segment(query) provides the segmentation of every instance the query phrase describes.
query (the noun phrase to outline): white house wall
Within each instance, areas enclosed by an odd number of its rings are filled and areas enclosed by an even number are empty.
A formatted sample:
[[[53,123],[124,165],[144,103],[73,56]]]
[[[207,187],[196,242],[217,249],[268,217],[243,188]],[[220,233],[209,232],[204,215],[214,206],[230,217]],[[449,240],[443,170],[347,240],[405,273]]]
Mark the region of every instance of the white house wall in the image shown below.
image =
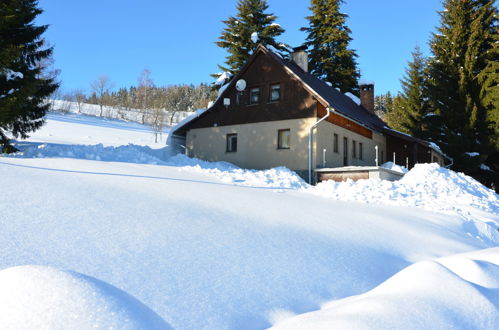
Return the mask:
[[[344,166],[343,159],[344,152],[343,147],[343,139],[345,136],[348,140],[348,166],[374,166],[376,157],[375,150],[377,144],[380,158],[382,151],[386,162],[386,140],[384,136],[373,132],[373,138],[371,139],[351,131],[325,121],[320,123],[314,135],[316,148],[314,161],[316,167],[340,167]],[[352,141],[356,141],[357,145],[357,157],[352,157]],[[334,152],[334,134],[338,134],[338,152]],[[359,159],[359,142],[363,144],[363,159]],[[323,162],[324,158],[324,149],[326,149],[325,156],[326,162],[325,166]]]
[[[284,166],[297,171],[305,171],[308,167],[308,128],[316,122],[315,118],[298,119],[255,123],[195,129],[189,130],[186,137],[186,144],[188,156],[211,161],[225,161],[233,163],[244,168],[261,169]],[[277,149],[277,143],[278,129],[290,129],[290,149]],[[226,134],[238,133],[237,152],[226,152]]]

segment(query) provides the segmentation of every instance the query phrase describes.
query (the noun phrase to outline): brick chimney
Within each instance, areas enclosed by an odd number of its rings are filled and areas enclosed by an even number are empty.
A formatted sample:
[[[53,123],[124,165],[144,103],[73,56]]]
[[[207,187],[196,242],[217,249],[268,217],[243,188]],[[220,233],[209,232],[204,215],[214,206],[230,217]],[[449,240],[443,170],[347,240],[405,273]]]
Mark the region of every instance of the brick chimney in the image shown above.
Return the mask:
[[[359,83],[360,95],[361,105],[372,114],[375,114],[374,109],[374,82],[361,80]]]
[[[306,51],[307,50],[307,46],[303,45],[303,46],[293,48],[293,52],[289,55],[291,55],[291,60],[297,64],[300,68],[306,72],[308,72],[308,55]]]

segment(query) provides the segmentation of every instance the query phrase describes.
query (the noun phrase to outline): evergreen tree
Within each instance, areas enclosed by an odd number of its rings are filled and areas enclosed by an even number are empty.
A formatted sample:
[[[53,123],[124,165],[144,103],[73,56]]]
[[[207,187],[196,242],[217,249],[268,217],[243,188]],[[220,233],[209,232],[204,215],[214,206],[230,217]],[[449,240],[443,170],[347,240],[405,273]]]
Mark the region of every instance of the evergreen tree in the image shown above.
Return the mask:
[[[44,61],[52,55],[52,47],[45,48],[42,36],[48,26],[35,26],[34,19],[42,12],[38,7],[38,0],[3,0],[0,4],[0,138],[2,146],[2,152],[11,152],[16,150],[10,144],[6,134],[9,133],[16,137],[26,138],[28,133],[37,129],[42,126],[44,122],[43,118],[50,105],[44,101],[58,86],[53,77],[47,77],[44,73]]]
[[[494,5],[495,0],[445,0],[444,9],[440,14],[441,18],[441,24],[431,41],[431,48],[434,56],[429,63],[430,71],[429,87],[430,95],[435,114],[439,116],[437,122],[441,123],[442,127],[430,127],[433,132],[433,138],[439,142],[445,151],[454,161],[454,169],[475,176],[485,182],[490,181],[490,173],[484,173],[482,163],[486,162],[490,155],[497,151],[497,146],[491,145],[491,131],[488,125],[498,105],[487,105],[486,100],[494,100],[494,95],[486,81],[490,82],[497,78],[490,64],[493,54],[494,40],[497,40],[497,10]],[[480,156],[470,156],[470,152],[477,152]]]
[[[309,49],[309,71],[314,75],[323,80],[331,83],[334,88],[339,88],[343,93],[348,92],[359,95],[357,82],[360,76],[357,67],[356,58],[358,57],[355,51],[348,48],[349,44],[352,39],[350,36],[351,31],[346,25],[346,18],[349,16],[340,12],[340,5],[345,1],[341,0],[312,0],[310,10],[313,12],[311,16],[306,17],[309,22],[309,26],[300,29],[308,33],[306,44]]]
[[[374,105],[375,114],[384,121],[386,115],[393,110],[393,98],[389,90],[386,94],[383,94],[375,96]]]
[[[390,126],[393,128],[417,137],[423,137],[424,121],[425,116],[429,111],[429,104],[427,95],[426,62],[418,45],[412,53],[413,59],[408,64],[405,75],[401,80],[402,93],[398,95],[397,106],[386,118]]]
[[[275,38],[282,34],[285,30],[279,25],[273,22],[278,18],[270,13],[266,13],[268,6],[266,0],[239,0],[237,4],[237,15],[222,22],[226,25],[216,44],[220,47],[225,48],[229,54],[226,59],[225,65],[218,65],[222,71],[234,74],[240,70],[259,43],[267,46],[271,46],[278,50],[284,50],[287,46],[276,41]],[[218,77],[219,73],[212,76]]]

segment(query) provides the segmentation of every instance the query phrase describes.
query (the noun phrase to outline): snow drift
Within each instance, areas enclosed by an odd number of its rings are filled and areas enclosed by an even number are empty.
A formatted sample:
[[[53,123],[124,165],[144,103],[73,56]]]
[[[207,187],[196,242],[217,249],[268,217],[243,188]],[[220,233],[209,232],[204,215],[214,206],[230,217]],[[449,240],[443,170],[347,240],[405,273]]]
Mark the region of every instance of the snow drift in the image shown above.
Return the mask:
[[[63,271],[48,267],[40,266],[21,266],[0,270],[0,328],[5,329],[149,329],[169,329],[172,328],[155,313],[136,299],[115,287],[94,278],[70,271]]]
[[[451,329],[499,329],[499,297],[496,293],[499,289],[499,248],[494,248],[432,260],[422,261],[409,266],[369,292],[324,304],[321,310],[289,318],[272,329],[427,329],[444,327]]]

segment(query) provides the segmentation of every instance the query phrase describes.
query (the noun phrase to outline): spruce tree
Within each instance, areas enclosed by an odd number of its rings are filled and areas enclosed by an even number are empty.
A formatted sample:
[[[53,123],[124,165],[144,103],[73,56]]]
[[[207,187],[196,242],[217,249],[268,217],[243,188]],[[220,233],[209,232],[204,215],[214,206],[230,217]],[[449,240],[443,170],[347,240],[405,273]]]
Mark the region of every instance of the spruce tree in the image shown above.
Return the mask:
[[[423,137],[424,123],[425,116],[429,111],[429,104],[427,96],[426,80],[426,62],[418,45],[412,53],[412,60],[408,64],[405,75],[401,80],[402,93],[398,95],[397,107],[388,114],[386,118],[390,126],[393,128],[417,137]]]
[[[348,92],[359,95],[357,82],[360,77],[356,61],[357,55],[355,51],[349,48],[351,30],[346,25],[346,18],[349,16],[340,12],[340,5],[345,1],[341,0],[312,0],[310,9],[313,15],[306,17],[309,22],[309,26],[301,28],[301,30],[307,32],[306,43],[309,49],[309,71],[314,75],[322,80],[330,82],[334,88],[339,88],[343,93]]]
[[[11,145],[7,136],[7,132],[16,137],[26,138],[28,133],[37,129],[42,126],[44,122],[43,118],[50,105],[45,100],[58,86],[53,77],[47,77],[44,73],[44,61],[52,55],[52,48],[44,47],[44,41],[41,36],[47,29],[46,25],[38,26],[34,24],[35,18],[42,12],[38,7],[37,0],[3,0],[0,5],[0,136],[2,147],[2,152],[11,152],[16,150]]]
[[[277,17],[271,13],[267,13],[268,5],[266,0],[239,0],[237,4],[237,15],[222,22],[226,25],[216,44],[220,47],[225,48],[229,54],[226,58],[225,64],[218,67],[223,71],[228,72],[233,75],[240,70],[259,43],[267,46],[271,46],[278,50],[284,50],[286,46],[276,41],[276,37],[282,34],[284,30],[280,25],[275,23]],[[212,76],[218,77],[219,73]]]
[[[430,44],[434,56],[429,63],[430,70],[429,89],[434,112],[440,117],[438,121],[443,127],[432,127],[433,133],[433,138],[438,140],[446,153],[454,159],[454,169],[475,176],[485,182],[490,181],[491,173],[483,173],[483,163],[487,161],[490,155],[497,151],[497,147],[491,145],[491,132],[489,128],[490,114],[485,101],[490,93],[485,92],[488,87],[483,82],[493,80],[494,72],[487,73],[487,66],[490,62],[494,45],[493,41],[497,36],[497,10],[494,5],[495,0],[445,0],[444,9],[440,14],[441,18],[441,24],[433,36]],[[476,151],[480,156],[473,156]]]

